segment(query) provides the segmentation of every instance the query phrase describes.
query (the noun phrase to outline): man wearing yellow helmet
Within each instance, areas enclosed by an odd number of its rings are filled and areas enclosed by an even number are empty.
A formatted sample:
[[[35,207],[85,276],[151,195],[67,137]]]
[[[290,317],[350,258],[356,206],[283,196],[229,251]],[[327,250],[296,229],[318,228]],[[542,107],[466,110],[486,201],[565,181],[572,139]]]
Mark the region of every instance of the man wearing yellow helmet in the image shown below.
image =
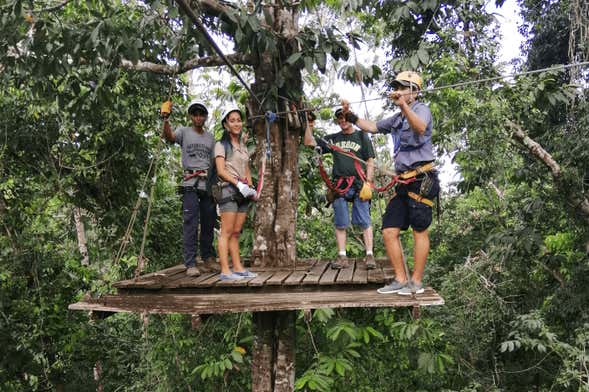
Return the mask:
[[[392,116],[377,122],[359,118],[344,105],[347,120],[366,132],[374,133],[391,134],[394,144],[393,152],[395,169],[400,178],[410,183],[404,184],[397,184],[394,195],[389,202],[382,220],[382,231],[387,254],[395,271],[395,279],[389,284],[377,290],[381,294],[395,293],[406,295],[424,292],[422,279],[430,246],[428,230],[432,220],[432,200],[439,192],[439,182],[432,163],[435,159],[432,142],[432,115],[428,106],[418,101],[418,95],[422,88],[422,80],[418,72],[406,71],[398,74],[392,84],[394,90],[390,97],[400,111]],[[407,229],[412,226],[414,241],[414,270],[410,279],[404,268],[403,254],[399,231]]]

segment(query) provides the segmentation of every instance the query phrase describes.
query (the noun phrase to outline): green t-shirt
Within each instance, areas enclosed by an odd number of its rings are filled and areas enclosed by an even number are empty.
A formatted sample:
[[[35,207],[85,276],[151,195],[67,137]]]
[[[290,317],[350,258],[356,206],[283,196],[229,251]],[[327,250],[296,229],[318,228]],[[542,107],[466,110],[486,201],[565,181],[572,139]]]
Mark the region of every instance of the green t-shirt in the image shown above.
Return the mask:
[[[375,157],[373,146],[367,134],[361,131],[355,131],[349,135],[342,132],[328,135],[323,138],[316,138],[317,145],[321,148],[321,153],[333,153],[333,165],[332,176],[335,180],[340,177],[347,177],[352,176],[356,177],[353,185],[358,188],[363,184],[359,178],[354,164],[355,160],[343,154],[333,150],[327,143],[334,145],[345,151],[350,152],[364,161]],[[366,170],[365,163],[361,165],[365,173]]]

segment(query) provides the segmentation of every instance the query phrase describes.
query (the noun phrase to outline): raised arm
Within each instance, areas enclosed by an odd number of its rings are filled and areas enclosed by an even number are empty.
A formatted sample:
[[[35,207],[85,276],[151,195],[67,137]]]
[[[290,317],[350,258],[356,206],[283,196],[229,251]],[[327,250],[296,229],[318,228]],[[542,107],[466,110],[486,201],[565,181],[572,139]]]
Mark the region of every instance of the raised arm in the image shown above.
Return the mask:
[[[400,92],[393,92],[390,96],[393,100],[396,105],[400,108],[401,112],[408,122],[412,130],[421,136],[425,133],[427,126],[426,122],[416,113],[411,109],[411,105],[414,101],[414,97],[410,94],[404,92],[398,91]]]
[[[174,142],[176,141],[176,137],[173,131],[172,130],[171,126],[167,117],[164,117],[164,119],[162,135],[164,139],[170,142]]]
[[[349,106],[350,102],[344,99],[342,102],[342,107],[346,120],[347,121],[355,125],[363,131],[370,133],[376,133],[378,129],[375,122],[367,119],[361,119],[355,114],[351,111]]]

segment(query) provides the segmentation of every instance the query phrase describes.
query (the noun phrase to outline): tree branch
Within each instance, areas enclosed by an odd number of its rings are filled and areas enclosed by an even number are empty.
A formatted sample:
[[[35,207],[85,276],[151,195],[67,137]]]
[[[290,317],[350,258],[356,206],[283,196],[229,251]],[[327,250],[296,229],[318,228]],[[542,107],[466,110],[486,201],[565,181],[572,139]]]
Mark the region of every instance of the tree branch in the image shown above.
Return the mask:
[[[507,122],[508,126],[513,130],[512,137],[525,146],[533,155],[544,163],[551,171],[553,177],[558,178],[561,173],[561,169],[558,164],[546,150],[544,150],[542,146],[526,135],[520,126],[509,120]]]
[[[148,72],[173,75],[176,74],[180,74],[199,68],[225,66],[226,64],[220,57],[214,56],[188,60],[179,67],[165,64],[160,64],[143,61],[139,61],[134,64],[130,61],[125,59],[121,60],[121,68],[143,72]],[[233,64],[237,64],[253,66],[255,64],[255,60],[253,56],[246,54],[231,54],[226,56]]]
[[[584,219],[589,223],[589,201],[582,192],[580,193],[575,193],[561,181],[561,169],[559,165],[545,149],[538,143],[529,137],[519,125],[507,119],[507,125],[512,131],[512,137],[526,147],[531,153],[534,156],[545,164],[550,169],[556,185],[567,198],[577,211],[579,211]]]

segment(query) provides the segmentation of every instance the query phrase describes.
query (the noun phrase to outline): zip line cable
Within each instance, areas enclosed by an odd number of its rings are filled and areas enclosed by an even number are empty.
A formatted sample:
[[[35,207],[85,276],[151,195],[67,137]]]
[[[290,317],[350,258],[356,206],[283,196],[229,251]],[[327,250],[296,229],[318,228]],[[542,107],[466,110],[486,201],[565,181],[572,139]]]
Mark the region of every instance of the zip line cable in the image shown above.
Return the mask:
[[[465,86],[499,80],[511,77],[520,76],[539,73],[549,71],[553,71],[566,69],[574,67],[589,66],[589,61],[584,61],[586,62],[573,63],[539,69],[530,71],[526,71],[508,74],[495,77],[491,77],[482,79],[466,81],[464,82],[436,87],[428,88],[420,91],[420,93],[425,93],[452,88],[464,87]],[[334,104],[330,104],[304,109],[298,109],[297,112],[309,112],[316,111],[321,109],[337,107],[341,106],[341,103],[336,103]],[[379,97],[368,98],[357,101],[350,102],[350,104],[358,104],[373,101],[388,99],[387,95]],[[277,115],[285,115],[295,111],[284,111],[275,113]],[[262,115],[255,116],[251,116],[250,118],[258,118],[265,117]]]

